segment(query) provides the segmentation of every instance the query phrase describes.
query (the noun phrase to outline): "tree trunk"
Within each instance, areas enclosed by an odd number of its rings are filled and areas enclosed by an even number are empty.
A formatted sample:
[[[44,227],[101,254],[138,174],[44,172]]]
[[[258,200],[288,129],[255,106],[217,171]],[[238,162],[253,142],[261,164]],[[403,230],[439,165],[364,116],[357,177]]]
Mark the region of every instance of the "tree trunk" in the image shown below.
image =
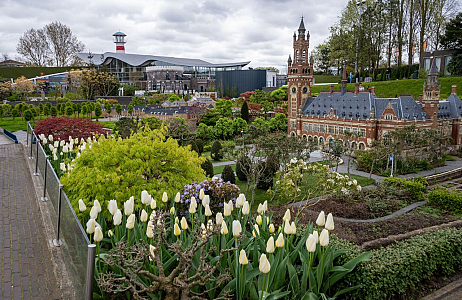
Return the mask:
[[[402,59],[402,49],[403,44],[402,33],[404,25],[403,19],[404,9],[404,4],[405,0],[400,0],[399,14],[398,17],[398,63],[398,67],[402,66],[401,65]]]
[[[413,25],[414,19],[414,8],[413,10],[414,4],[414,0],[409,0],[409,15],[410,13],[409,22],[409,32],[408,51],[408,65],[412,65],[413,64],[414,40],[414,31],[413,33],[414,27],[414,23]]]

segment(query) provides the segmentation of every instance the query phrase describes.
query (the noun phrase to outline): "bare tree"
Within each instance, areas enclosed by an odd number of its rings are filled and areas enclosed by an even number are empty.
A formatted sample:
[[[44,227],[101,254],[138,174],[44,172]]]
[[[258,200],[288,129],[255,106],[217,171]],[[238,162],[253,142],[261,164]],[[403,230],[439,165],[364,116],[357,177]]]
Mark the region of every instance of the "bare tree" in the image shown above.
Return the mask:
[[[45,25],[44,30],[46,33],[48,40],[50,51],[54,61],[54,65],[59,66],[64,66],[69,65],[72,61],[75,53],[83,51],[84,47],[83,43],[79,41],[68,26],[57,21],[56,21],[49,24]]]
[[[48,43],[45,31],[42,29],[35,30],[33,28],[28,30],[20,37],[19,42],[16,48],[17,52],[25,57],[28,62],[33,65],[38,66],[45,66],[47,63],[49,51]]]

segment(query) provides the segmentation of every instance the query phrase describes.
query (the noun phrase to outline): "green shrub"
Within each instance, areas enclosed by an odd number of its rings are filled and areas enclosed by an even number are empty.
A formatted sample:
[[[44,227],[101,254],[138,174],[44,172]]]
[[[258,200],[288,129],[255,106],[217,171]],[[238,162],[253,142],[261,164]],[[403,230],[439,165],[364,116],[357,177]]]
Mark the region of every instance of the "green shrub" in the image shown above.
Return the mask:
[[[233,169],[228,165],[226,165],[223,170],[222,174],[222,178],[224,182],[230,182],[231,184],[235,184],[235,177]]]
[[[251,162],[249,158],[247,157],[242,157],[238,159],[236,165],[236,174],[239,180],[245,182],[243,181],[248,181],[247,174],[249,174],[249,168],[251,168]]]
[[[345,278],[344,284],[348,286],[363,285],[349,297],[349,299],[394,299],[411,289],[415,289],[418,283],[433,276],[442,274],[447,275],[453,273],[461,266],[462,256],[462,228],[447,228],[426,233],[386,247],[371,251],[372,255],[370,261],[359,265],[356,269]],[[338,247],[346,248],[351,250],[344,259],[350,259],[362,252],[358,246],[332,238],[332,244],[336,243]]]
[[[123,202],[127,200],[132,196],[139,199],[143,190],[148,191],[160,206],[160,200],[164,191],[170,196],[175,194],[186,184],[194,181],[198,182],[205,179],[204,173],[200,166],[203,162],[203,158],[183,147],[178,146],[177,141],[171,138],[165,138],[164,130],[152,130],[146,129],[134,134],[126,139],[120,140],[113,138],[101,138],[98,143],[94,143],[84,151],[79,158],[75,160],[75,169],[60,179],[73,206],[78,212],[78,199],[83,199],[87,206],[96,199],[100,201],[102,207],[107,207],[108,201],[116,198],[119,208],[123,206]]]
[[[204,162],[201,165],[201,166],[205,173],[207,177],[212,178],[214,175],[213,165],[210,159],[206,158]]]
[[[266,164],[265,168],[263,172],[257,185],[257,189],[267,190],[273,186],[273,181],[275,173],[278,171],[279,167],[279,161],[276,155],[270,155],[265,162],[261,162]]]
[[[133,118],[123,117],[121,117],[115,124],[114,128],[114,132],[117,132],[120,137],[124,138],[128,138],[132,133],[136,133],[137,131],[137,126]]]
[[[216,161],[217,161],[221,160],[222,156],[222,148],[221,144],[218,140],[214,142],[211,149],[211,157]]]
[[[443,188],[437,188],[430,191],[428,195],[428,200],[430,205],[440,208],[458,213],[462,212],[462,195],[458,192],[451,192]]]
[[[211,145],[204,145],[203,148],[203,152],[210,152],[212,147]]]
[[[197,146],[199,155],[200,154],[202,154],[204,150],[204,144],[203,140],[199,139],[197,139],[196,138],[195,143]]]
[[[400,187],[408,191],[413,197],[416,201],[423,201],[424,199],[424,194],[426,191],[426,187],[427,185],[424,178],[405,179],[393,177],[387,177],[389,178],[384,178],[384,183],[386,184]]]
[[[199,151],[198,147],[195,141],[193,140],[192,140],[187,144],[191,145],[191,150],[196,152],[196,153],[200,154]]]

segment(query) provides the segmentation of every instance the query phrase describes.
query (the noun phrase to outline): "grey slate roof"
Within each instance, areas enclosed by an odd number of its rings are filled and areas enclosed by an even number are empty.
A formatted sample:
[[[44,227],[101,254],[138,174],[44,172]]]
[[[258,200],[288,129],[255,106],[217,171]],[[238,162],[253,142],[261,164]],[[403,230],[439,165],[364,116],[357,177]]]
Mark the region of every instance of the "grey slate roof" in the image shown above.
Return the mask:
[[[328,92],[322,92],[316,97],[307,99],[302,109],[303,115],[307,115],[316,117],[318,116],[322,117],[329,114],[331,107],[335,115],[341,118],[349,118],[365,120],[370,117],[372,110],[376,118],[380,118],[390,101],[396,115],[400,119],[406,119],[410,121],[416,117],[417,119],[428,118],[422,109],[422,105],[414,100],[411,96],[402,96],[398,98],[378,98],[372,94],[365,92],[359,93],[355,96],[353,92],[348,92],[343,95],[339,92],[334,92],[330,96]]]
[[[172,57],[159,56],[149,55],[133,54],[123,53],[105,52],[103,55],[93,54],[92,63],[96,65],[100,65],[109,63],[111,59],[118,59],[132,66],[146,66],[155,61],[160,61],[179,66],[202,67],[223,67],[244,66],[250,63],[250,61],[244,62],[227,63],[217,64],[210,63],[206,61],[199,59],[180,58]],[[76,55],[86,63],[90,63],[90,59],[88,57],[88,53],[76,53]]]
[[[451,94],[445,101],[441,101],[439,102],[438,111],[438,119],[455,119],[459,117],[462,117],[462,102],[458,97],[458,96]]]

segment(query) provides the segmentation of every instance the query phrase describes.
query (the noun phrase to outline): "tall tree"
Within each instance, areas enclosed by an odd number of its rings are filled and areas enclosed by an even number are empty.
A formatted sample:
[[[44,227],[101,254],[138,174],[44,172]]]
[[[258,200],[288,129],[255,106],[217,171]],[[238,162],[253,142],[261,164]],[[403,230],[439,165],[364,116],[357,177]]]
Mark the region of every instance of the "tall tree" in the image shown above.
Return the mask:
[[[447,67],[448,71],[454,75],[462,75],[462,13],[459,13],[458,15],[447,23],[445,27],[445,33],[441,36],[440,41],[442,46],[446,49],[455,49],[456,52],[451,61]]]
[[[47,64],[49,55],[49,49],[48,42],[45,31],[42,29],[35,30],[33,28],[28,30],[20,37],[19,42],[16,48],[17,52],[23,56],[31,65],[38,66],[44,66]]]
[[[241,108],[241,118],[247,122],[248,124],[249,120],[249,111],[247,103],[247,101],[244,101]]]
[[[17,47],[18,53],[24,56],[29,63],[38,66],[50,65],[59,66],[65,66],[72,65],[76,62],[75,53],[83,51],[84,47],[83,43],[79,41],[68,26],[57,21],[47,24],[41,29],[29,29],[20,38]]]

